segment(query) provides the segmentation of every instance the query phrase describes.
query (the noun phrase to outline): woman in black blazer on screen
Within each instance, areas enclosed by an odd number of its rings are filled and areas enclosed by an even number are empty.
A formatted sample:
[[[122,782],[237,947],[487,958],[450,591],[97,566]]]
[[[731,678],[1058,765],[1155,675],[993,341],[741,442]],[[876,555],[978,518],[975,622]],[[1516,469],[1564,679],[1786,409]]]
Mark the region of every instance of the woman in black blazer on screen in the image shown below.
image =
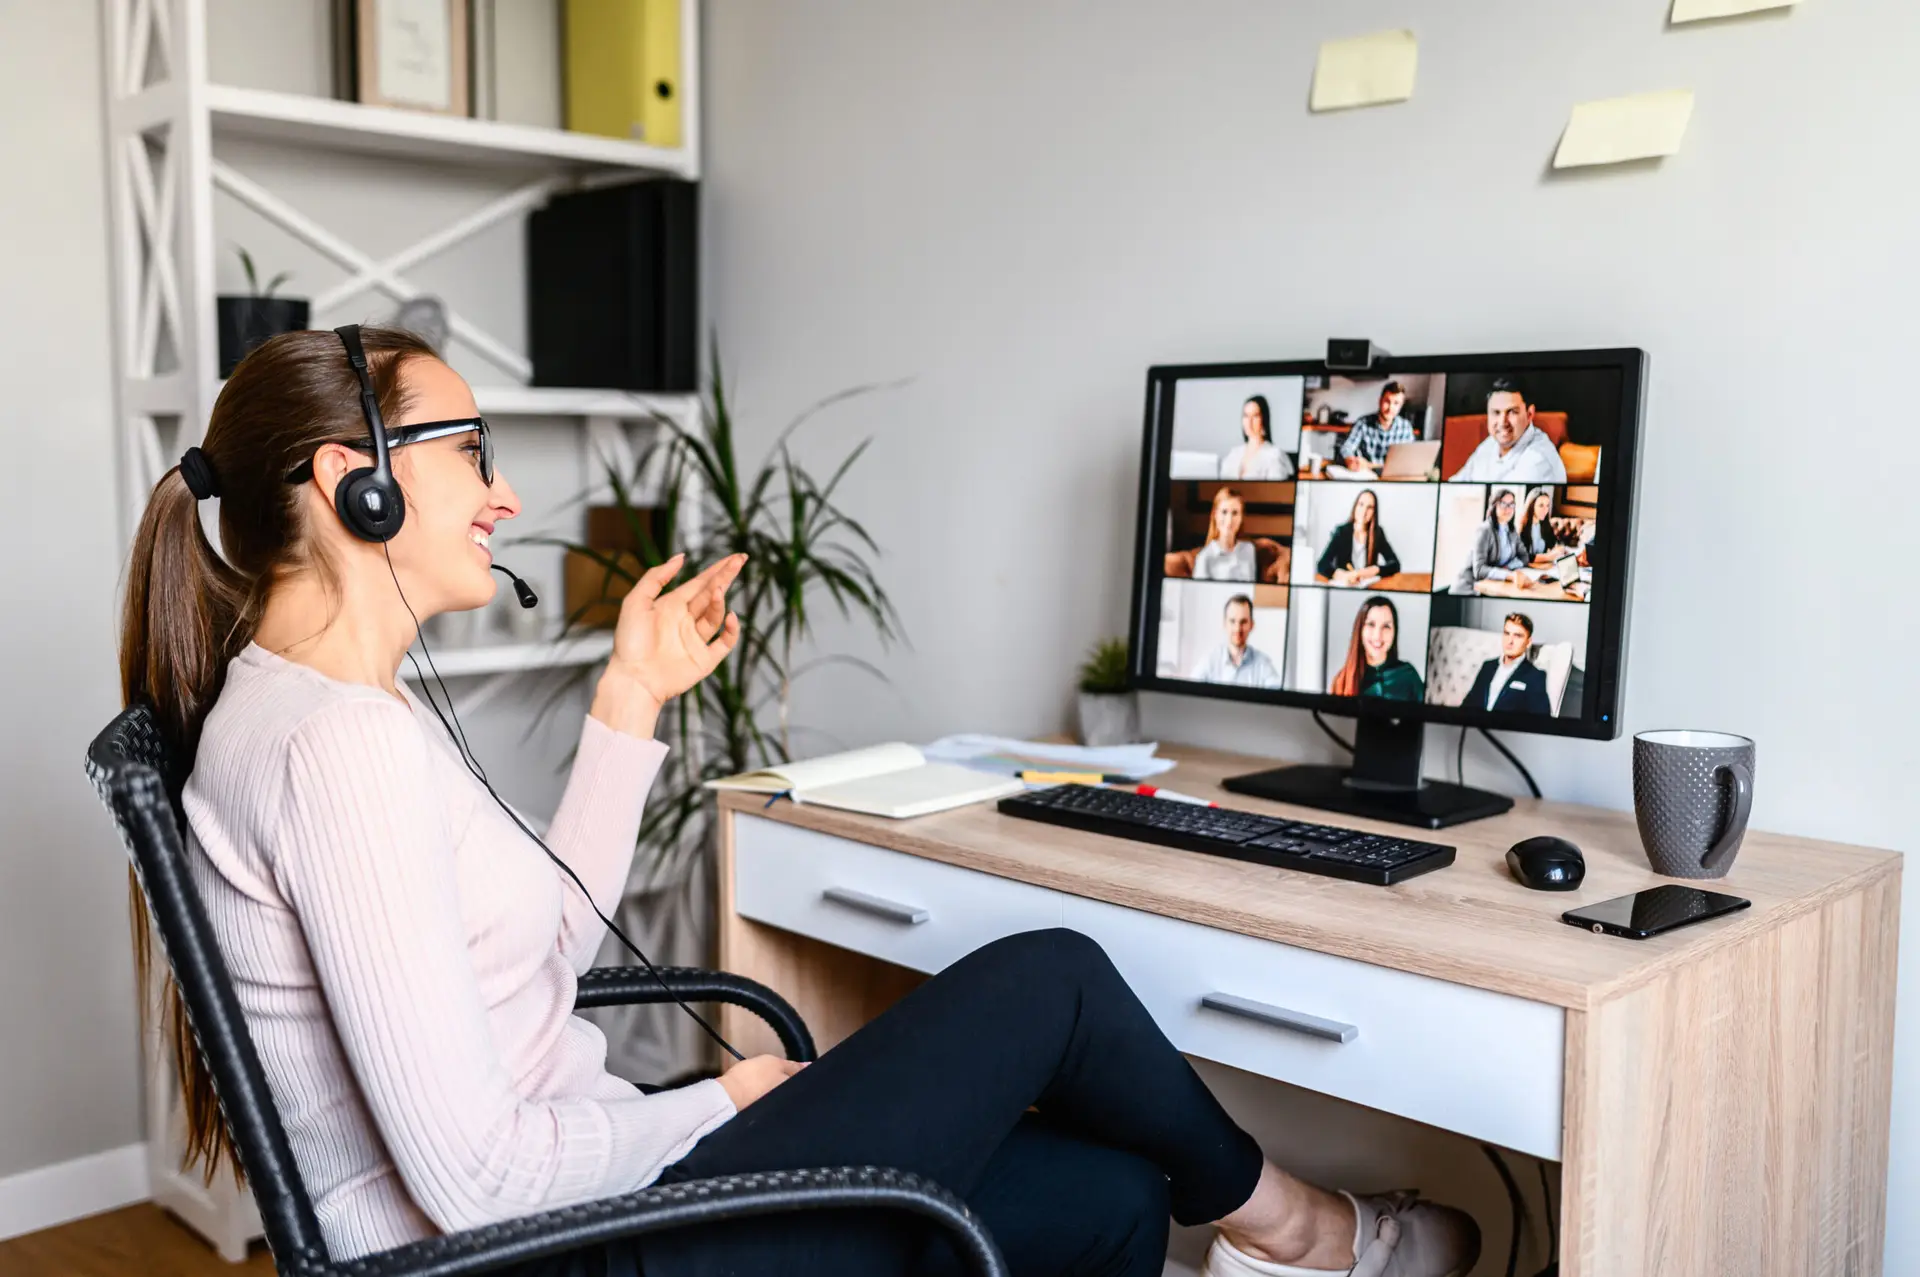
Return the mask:
[[[1376,495],[1370,490],[1363,490],[1357,496],[1348,521],[1335,529],[1317,565],[1317,574],[1340,585],[1363,586],[1400,572],[1400,562],[1385,534],[1378,526],[1378,503]]]

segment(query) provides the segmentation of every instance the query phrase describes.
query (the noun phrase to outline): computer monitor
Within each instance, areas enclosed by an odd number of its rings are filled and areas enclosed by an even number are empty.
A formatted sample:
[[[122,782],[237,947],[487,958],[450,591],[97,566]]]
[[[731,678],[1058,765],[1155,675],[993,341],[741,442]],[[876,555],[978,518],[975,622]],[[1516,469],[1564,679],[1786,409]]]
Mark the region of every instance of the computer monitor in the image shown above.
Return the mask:
[[[1332,370],[1318,360],[1155,367],[1149,370],[1131,629],[1133,680],[1144,689],[1317,710],[1356,718],[1352,766],[1279,768],[1228,781],[1237,792],[1435,828],[1507,810],[1512,800],[1487,791],[1421,778],[1420,749],[1427,722],[1607,740],[1617,735],[1625,650],[1637,430],[1646,357],[1636,348],[1388,359],[1366,372]]]

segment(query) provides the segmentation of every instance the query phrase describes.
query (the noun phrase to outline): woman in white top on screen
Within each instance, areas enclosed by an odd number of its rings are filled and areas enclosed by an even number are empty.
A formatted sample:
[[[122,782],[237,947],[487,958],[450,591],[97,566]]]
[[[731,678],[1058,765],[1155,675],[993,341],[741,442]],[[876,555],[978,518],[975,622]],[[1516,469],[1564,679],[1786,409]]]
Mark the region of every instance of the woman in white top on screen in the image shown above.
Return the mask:
[[[1245,507],[1244,500],[1236,490],[1224,486],[1216,492],[1212,505],[1207,542],[1196,555],[1193,570],[1193,578],[1202,580],[1254,582],[1257,574],[1257,552],[1253,543],[1240,537]]]
[[[1470,1219],[1420,1202],[1331,1194],[1282,1173],[1223,1111],[1092,940],[1061,929],[1007,937],[960,959],[811,1066],[757,1055],[710,1079],[647,1095],[606,1070],[606,1038],[573,1012],[579,981],[604,939],[593,909],[617,911],[630,877],[645,797],[668,751],[653,735],[664,704],[709,674],[742,634],[725,598],[743,557],[729,557],[672,590],[680,556],[642,575],[624,600],[548,840],[567,877],[493,799],[430,709],[396,680],[421,618],[487,605],[494,592],[490,535],[520,511],[465,382],[413,335],[372,328],[281,334],[243,359],[215,403],[204,439],[156,483],[130,554],[121,657],[124,698],[145,703],[193,767],[183,792],[189,862],[326,1245],[336,1264],[411,1242],[663,1183],[827,1165],[897,1166],[947,1186],[987,1221],[1015,1271],[1071,1277],[1159,1277],[1169,1219],[1220,1221],[1215,1277],[1258,1263],[1433,1277],[1470,1268],[1478,1245]],[[516,1267],[506,1277],[580,1277],[644,1269],[648,1277],[748,1272],[804,1277],[924,1273],[918,1232],[853,1212],[826,1222],[817,1214],[732,1222],[713,1232],[619,1241]],[[334,497],[371,463],[371,423],[347,352],[361,350],[405,505],[391,540],[372,542],[348,530]],[[236,1154],[174,991],[163,1032],[181,1071],[187,1165],[212,1172]],[[220,549],[203,532],[200,501],[219,497]]]
[[[1286,477],[1283,455],[1271,441],[1270,410],[1267,399],[1262,395],[1253,395],[1243,403],[1242,420],[1243,442],[1228,451],[1221,465],[1219,477],[1248,480],[1280,480]]]

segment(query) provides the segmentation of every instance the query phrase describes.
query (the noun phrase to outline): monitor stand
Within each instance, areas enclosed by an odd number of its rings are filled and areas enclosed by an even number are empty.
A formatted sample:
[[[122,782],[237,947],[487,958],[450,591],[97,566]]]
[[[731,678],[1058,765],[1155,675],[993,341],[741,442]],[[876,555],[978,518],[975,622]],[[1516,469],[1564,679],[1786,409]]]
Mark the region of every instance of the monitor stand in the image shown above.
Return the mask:
[[[1354,757],[1351,766],[1293,765],[1227,778],[1221,783],[1230,792],[1380,820],[1435,829],[1508,812],[1514,800],[1494,792],[1421,777],[1424,724],[1418,721],[1363,717],[1356,719]]]

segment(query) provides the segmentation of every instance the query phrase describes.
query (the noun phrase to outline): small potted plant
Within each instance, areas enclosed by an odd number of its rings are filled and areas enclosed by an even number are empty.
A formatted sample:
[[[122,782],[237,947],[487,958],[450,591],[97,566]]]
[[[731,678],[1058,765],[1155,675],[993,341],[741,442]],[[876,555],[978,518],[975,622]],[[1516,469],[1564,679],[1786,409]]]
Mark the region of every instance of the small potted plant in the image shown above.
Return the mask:
[[[245,248],[235,246],[249,287],[246,295],[222,295],[217,298],[217,318],[220,378],[227,378],[244,355],[271,337],[286,332],[302,330],[309,326],[310,307],[309,300],[276,296],[277,291],[292,275],[282,271],[261,285],[253,259]]]
[[[1110,638],[1095,643],[1080,669],[1078,706],[1082,744],[1095,747],[1134,743],[1140,739],[1138,698],[1129,685],[1129,649],[1126,639]]]

